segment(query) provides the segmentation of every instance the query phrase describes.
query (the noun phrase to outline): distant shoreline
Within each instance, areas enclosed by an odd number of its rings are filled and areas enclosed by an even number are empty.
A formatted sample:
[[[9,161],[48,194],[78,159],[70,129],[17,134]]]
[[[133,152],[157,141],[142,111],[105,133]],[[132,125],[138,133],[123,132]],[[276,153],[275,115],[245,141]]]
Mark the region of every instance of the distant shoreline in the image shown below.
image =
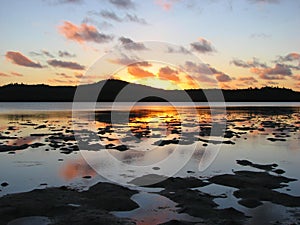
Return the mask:
[[[59,86],[37,85],[13,84],[0,87],[0,102],[84,102],[136,102],[135,97],[142,96],[150,96],[137,101],[146,102],[187,102],[191,101],[196,102],[207,102],[207,95],[210,102],[293,102],[300,102],[300,92],[294,91],[290,89],[271,87],[256,88],[229,90],[215,89],[204,89],[176,90],[165,90],[137,84],[132,84],[124,81],[116,80],[108,80],[93,84],[77,86]],[[119,95],[122,89],[130,86],[130,90],[129,94],[120,97]],[[94,96],[96,92],[98,96]]]

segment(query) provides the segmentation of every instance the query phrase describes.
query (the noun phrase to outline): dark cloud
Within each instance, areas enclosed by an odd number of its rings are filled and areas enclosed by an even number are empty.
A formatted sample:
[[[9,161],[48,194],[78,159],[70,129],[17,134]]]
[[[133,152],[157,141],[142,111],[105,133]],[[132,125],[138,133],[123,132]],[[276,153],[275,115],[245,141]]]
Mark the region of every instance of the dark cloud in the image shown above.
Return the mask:
[[[98,27],[98,28],[102,30],[105,29],[113,27],[114,26],[110,23],[106,21],[103,21],[99,22],[99,21],[94,19],[90,17],[85,17],[82,21],[81,23],[88,24],[92,24]],[[89,13],[91,13],[90,11]]]
[[[212,72],[207,65],[203,64],[197,64],[193,62],[189,61],[186,61],[184,66],[181,68],[187,72],[199,74],[210,75],[212,74]]]
[[[69,40],[75,41],[79,43],[91,42],[100,43],[105,43],[110,41],[114,38],[111,35],[107,35],[99,32],[94,26],[90,25],[88,25],[84,23],[78,26],[70,22],[64,20],[64,24],[59,27],[59,32],[63,35]]]
[[[255,83],[258,82],[254,77],[240,77],[239,76],[238,81],[250,81]]]
[[[27,57],[21,54],[20,52],[9,51],[7,52],[6,53],[6,58],[14,64],[26,67],[39,68],[43,68],[43,66],[39,63],[34,62]]]
[[[36,52],[32,51],[28,53],[32,56],[45,56],[50,58],[54,58],[54,57],[49,51],[43,50],[38,51],[40,52]]]
[[[264,63],[258,62],[260,61],[256,58],[253,58],[252,61],[245,62],[245,61],[238,59],[233,59],[230,63],[234,64],[236,66],[244,68],[249,68],[256,67],[267,68],[267,65]]]
[[[62,51],[60,49],[58,53],[59,57],[63,57],[61,58],[66,57],[70,57],[68,58],[76,57],[76,55],[74,54],[72,54],[66,51]]]
[[[134,65],[142,67],[151,67],[152,65],[152,64],[146,61],[141,61],[143,62],[138,62],[131,65]]]
[[[203,38],[199,38],[199,40],[200,41],[196,42],[190,44],[192,49],[193,50],[200,53],[204,53],[213,52],[215,51],[213,47],[210,42]]]
[[[193,62],[189,61],[186,61],[184,65],[182,66],[181,67],[182,70],[188,74],[192,74],[195,79],[200,82],[211,83],[216,83],[216,79],[212,78],[213,74],[213,72],[211,71],[209,66],[204,64],[197,64]]]
[[[172,53],[187,54],[191,54],[189,51],[184,48],[185,47],[179,46],[181,47],[168,47],[167,53],[168,51],[168,53]]]
[[[42,53],[46,56],[50,58],[54,58],[54,56],[49,52],[45,50],[42,50]]]
[[[121,9],[134,9],[135,7],[135,5],[133,1],[131,0],[108,0],[110,3],[117,7]]]
[[[119,40],[124,47],[125,49],[130,50],[144,50],[148,49],[144,46],[144,44],[136,42],[135,42],[132,40],[128,38],[124,37],[120,37]]]
[[[147,25],[148,24],[146,20],[137,16],[138,15],[133,14],[129,14],[127,13],[125,17],[125,21],[133,22],[138,23],[143,25]]]
[[[290,53],[285,56],[279,56],[277,61],[275,62],[291,62],[296,61],[300,62],[300,54],[298,53]]]
[[[123,17],[120,16],[115,13],[116,12],[105,10],[103,10],[99,12],[93,11],[89,11],[88,14],[93,15],[100,16],[105,19],[110,20],[112,21],[121,23],[122,22],[131,22],[140,24],[145,25],[147,25],[148,24],[146,20],[142,18],[141,18],[134,14],[130,14],[128,13]]]
[[[68,75],[64,73],[56,73],[56,75],[62,77],[63,78],[70,79],[73,77],[70,75]]]
[[[139,62],[139,58],[136,58],[130,57],[123,53],[122,54],[121,52],[120,57],[115,57],[107,60],[110,62],[114,64],[124,65],[128,65],[135,64],[138,60]]]
[[[216,79],[220,82],[228,82],[232,80],[232,78],[228,75],[223,72],[220,71],[210,66],[209,67],[210,71],[215,75]]]
[[[232,78],[228,75],[224,73],[219,73],[221,74],[216,74],[216,79],[220,82],[227,82],[232,81]]]
[[[286,76],[290,77],[292,74],[292,73],[291,69],[287,66],[286,65],[277,63],[274,68],[267,67],[269,68],[258,68],[254,67],[250,69],[251,72],[259,75],[260,77],[260,78],[268,80],[284,80]]]
[[[52,66],[55,67],[65,68],[75,70],[84,70],[85,68],[86,67],[75,62],[63,61],[57,60],[53,59],[55,60],[48,60],[47,63]]]
[[[113,12],[112,11],[102,10],[100,13],[100,15],[104,18],[112,20],[119,22],[122,22],[122,18],[117,15]]]
[[[248,85],[253,85],[253,84],[258,82],[258,80],[253,77],[240,77],[236,80],[240,83],[242,83]]]

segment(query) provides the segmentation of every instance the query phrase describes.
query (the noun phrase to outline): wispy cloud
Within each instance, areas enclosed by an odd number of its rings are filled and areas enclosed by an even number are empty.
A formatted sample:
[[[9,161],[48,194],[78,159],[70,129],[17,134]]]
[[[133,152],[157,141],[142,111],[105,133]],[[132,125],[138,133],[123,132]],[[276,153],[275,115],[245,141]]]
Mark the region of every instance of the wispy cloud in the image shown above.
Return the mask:
[[[246,85],[253,85],[254,83],[258,83],[258,80],[253,77],[247,76],[249,77],[240,77],[236,80],[240,83],[242,83]]]
[[[110,35],[108,35],[101,33],[97,30],[95,26],[89,25],[88,25],[84,23],[78,26],[68,21],[64,21],[63,25],[59,26],[59,32],[69,40],[71,40],[77,42],[81,44],[86,42],[105,43],[110,41],[114,38]]]
[[[65,73],[56,73],[57,76],[68,79],[70,79],[74,76],[68,75]]]
[[[29,52],[29,55],[34,56],[45,56],[50,58],[54,58],[54,55],[49,52],[50,51],[45,50],[41,50],[37,52],[35,51],[33,51]]]
[[[76,57],[76,55],[68,52],[69,51],[62,51],[60,49],[58,53],[59,57],[63,57],[61,58],[66,57],[70,57],[68,58]]]
[[[104,18],[111,20],[113,20],[117,22],[122,22],[123,19],[117,15],[112,11],[103,10],[98,14]]]
[[[65,61],[57,60],[53,59],[55,60],[48,60],[47,63],[52,66],[55,67],[65,68],[75,70],[84,70],[85,68],[86,67],[75,62]]]
[[[1,72],[0,72],[0,77],[9,77],[11,76],[5,73]]]
[[[186,54],[191,54],[191,52],[190,52],[183,47],[181,46],[177,47],[168,47],[167,52],[167,53],[171,53]]]
[[[129,65],[134,64],[138,61],[140,60],[137,58],[132,57],[127,55],[123,53],[120,53],[120,56],[117,56],[113,58],[108,59],[109,62],[114,64],[123,65]]]
[[[258,67],[267,68],[267,67],[266,63],[261,63],[258,59],[254,57],[251,61],[247,61],[247,62],[240,59],[234,59],[229,63],[233,64],[238,67],[247,68]]]
[[[9,74],[7,73],[0,72],[0,77],[15,77],[13,76],[21,77],[24,75],[16,72],[10,72]]]
[[[6,55],[6,59],[10,61],[14,64],[26,67],[37,68],[43,68],[43,67],[40,63],[36,62],[35,62],[31,60],[27,57],[20,53],[21,52],[7,51],[5,57]]]
[[[271,35],[270,34],[262,33],[254,33],[250,35],[250,38],[259,38],[266,39],[271,37]]]
[[[42,49],[42,53],[46,56],[50,58],[54,58],[54,57],[49,51],[43,50]]]
[[[103,18],[111,21],[120,23],[123,22],[130,22],[137,23],[142,25],[146,25],[148,24],[146,20],[143,18],[137,16],[137,15],[130,13],[126,13],[126,15],[122,16],[116,14],[115,12],[106,10],[103,10],[99,12],[93,11],[89,11],[88,14],[91,15],[101,16]]]
[[[200,53],[205,53],[214,52],[215,50],[210,41],[207,40],[203,38],[199,38],[199,41],[198,42],[194,42],[190,44],[192,49],[193,50]]]
[[[147,25],[148,24],[146,20],[137,16],[138,15],[132,14],[127,13],[124,19],[124,21],[127,21],[137,23],[144,25]]]

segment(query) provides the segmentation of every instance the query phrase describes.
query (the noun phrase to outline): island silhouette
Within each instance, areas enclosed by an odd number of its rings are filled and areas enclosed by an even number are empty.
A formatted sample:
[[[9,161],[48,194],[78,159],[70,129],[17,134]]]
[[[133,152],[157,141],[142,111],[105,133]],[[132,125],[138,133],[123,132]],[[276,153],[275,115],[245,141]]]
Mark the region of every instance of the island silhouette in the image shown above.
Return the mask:
[[[116,98],[122,89],[130,84],[131,93],[147,93],[148,97],[141,99],[141,101],[150,102],[172,101],[177,102],[185,101],[187,99],[181,97],[185,91],[194,102],[207,102],[207,96],[213,95],[222,91],[225,102],[300,102],[300,92],[295,91],[287,88],[271,87],[268,86],[260,88],[234,89],[235,90],[221,89],[198,89],[176,90],[166,90],[138,84],[135,84],[120,80],[111,79],[97,82],[97,83],[75,86],[52,86],[44,84],[31,85],[25,84],[10,84],[0,87],[0,102],[70,102],[74,101],[74,96],[77,90],[84,94],[76,98],[76,101],[81,101],[85,102],[97,100],[99,102],[114,102]],[[125,102],[131,100],[130,96],[125,95],[116,100]],[[92,93],[99,93],[97,98],[90,93]],[[216,99],[216,101],[221,101],[224,99]]]

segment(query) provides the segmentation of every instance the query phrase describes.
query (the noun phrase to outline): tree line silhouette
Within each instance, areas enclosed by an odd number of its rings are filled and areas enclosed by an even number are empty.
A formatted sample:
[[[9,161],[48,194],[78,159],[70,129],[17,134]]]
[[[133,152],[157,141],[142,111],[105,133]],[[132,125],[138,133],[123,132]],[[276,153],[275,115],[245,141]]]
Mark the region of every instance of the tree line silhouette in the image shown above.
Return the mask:
[[[149,96],[140,100],[149,102],[154,101],[172,101],[179,102],[184,101],[187,99],[182,97],[184,90],[166,90],[154,88],[148,86],[137,84],[133,84],[119,80],[106,80],[91,84],[76,86],[51,86],[43,84],[36,85],[16,84],[10,84],[0,87],[0,102],[73,102],[76,91],[80,91],[81,95],[75,99],[78,101],[92,101],[113,102],[124,87],[130,87],[131,93],[138,96],[141,93],[145,93]],[[230,102],[300,102],[300,92],[294,91],[290,88],[268,87],[228,90],[221,90],[225,101]],[[220,89],[190,89],[185,91],[194,102],[207,102],[207,96],[216,96],[220,94]],[[130,93],[128,96],[121,96],[117,101],[131,101]],[[222,98],[216,98],[215,101],[222,101]],[[96,92],[98,96],[94,96]]]

